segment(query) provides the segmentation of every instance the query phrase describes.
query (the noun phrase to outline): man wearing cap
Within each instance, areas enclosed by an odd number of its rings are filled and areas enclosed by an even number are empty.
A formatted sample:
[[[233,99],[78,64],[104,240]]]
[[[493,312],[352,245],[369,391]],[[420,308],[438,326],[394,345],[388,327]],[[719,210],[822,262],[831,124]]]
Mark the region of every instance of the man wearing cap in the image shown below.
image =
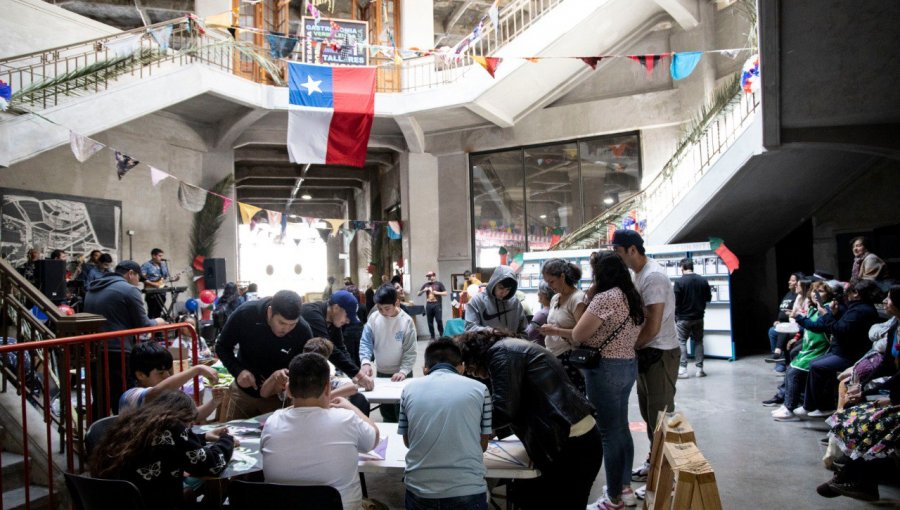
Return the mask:
[[[633,280],[643,300],[646,319],[636,342],[635,347],[639,362],[639,370],[637,383],[640,412],[647,425],[648,438],[652,441],[659,411],[673,411],[680,356],[681,352],[675,325],[675,294],[666,272],[656,261],[646,256],[642,237],[636,231],[620,229],[615,231],[612,243],[614,250],[633,273]],[[649,470],[649,462],[632,471],[632,481],[645,481]]]
[[[264,398],[259,391],[269,377],[287,368],[292,358],[303,352],[303,346],[313,336],[309,326],[301,316],[301,298],[296,292],[282,289],[273,296],[246,303],[235,310],[228,318],[216,342],[216,353],[227,370],[235,379],[229,390],[230,404],[222,421],[251,418],[281,408],[283,404],[279,394],[288,379],[284,377],[277,383],[281,386],[269,396]]]
[[[442,297],[447,295],[446,289],[443,283],[436,280],[436,275],[434,271],[430,271],[425,275],[427,280],[422,286],[417,295],[426,294],[426,316],[431,340],[436,340],[433,321],[436,321],[439,336],[443,336],[442,307]]]
[[[101,315],[107,319],[102,331],[117,331],[166,324],[162,318],[150,319],[146,313],[140,291],[137,287],[141,277],[141,268],[135,261],[125,260],[116,265],[114,272],[105,274],[88,285],[85,297],[84,312]],[[114,414],[118,412],[119,397],[125,390],[136,385],[129,366],[130,353],[134,344],[134,338],[130,336],[108,340],[109,407]],[[95,377],[93,388],[95,407],[94,420],[106,414],[105,391],[105,384],[99,384],[99,377]],[[121,385],[123,370],[125,375],[126,386]],[[124,353],[124,367],[121,361]]]
[[[346,290],[338,290],[326,301],[315,302],[304,305],[302,313],[303,319],[309,324],[313,336],[330,339],[334,345],[334,349],[329,359],[336,367],[369,391],[374,387],[374,381],[365,373],[360,371],[360,367],[354,362],[347,349],[343,336],[342,327],[349,324],[359,324],[358,311],[359,303],[356,297],[350,292]]]

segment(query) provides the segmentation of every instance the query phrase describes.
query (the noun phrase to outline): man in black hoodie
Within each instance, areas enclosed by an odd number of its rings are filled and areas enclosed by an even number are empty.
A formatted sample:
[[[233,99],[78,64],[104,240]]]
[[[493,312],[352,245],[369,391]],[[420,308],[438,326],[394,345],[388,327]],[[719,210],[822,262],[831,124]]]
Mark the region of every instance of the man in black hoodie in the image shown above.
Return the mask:
[[[136,287],[140,281],[140,265],[133,261],[126,260],[119,263],[113,272],[91,282],[86,289],[84,312],[97,314],[107,318],[103,331],[117,331],[166,324],[162,318],[150,319],[146,313],[140,290]],[[108,353],[109,407],[113,414],[117,414],[120,394],[135,384],[129,365],[130,353],[134,344],[134,337],[129,336],[107,341]],[[104,379],[100,373],[101,363],[98,363],[93,372],[94,380],[92,387],[94,402],[94,420],[106,415],[106,396]],[[125,386],[122,385],[123,371],[125,375]],[[124,351],[124,365],[122,361]]]

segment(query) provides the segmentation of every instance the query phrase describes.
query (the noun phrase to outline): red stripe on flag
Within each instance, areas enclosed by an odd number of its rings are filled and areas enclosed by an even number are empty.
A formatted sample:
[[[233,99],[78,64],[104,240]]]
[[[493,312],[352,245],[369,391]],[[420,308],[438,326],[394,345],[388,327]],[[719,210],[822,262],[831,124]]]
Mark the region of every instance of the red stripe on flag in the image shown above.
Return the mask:
[[[326,164],[364,167],[368,142],[374,115],[374,97],[376,69],[368,67],[334,67],[332,73],[334,97],[334,112],[329,131]]]

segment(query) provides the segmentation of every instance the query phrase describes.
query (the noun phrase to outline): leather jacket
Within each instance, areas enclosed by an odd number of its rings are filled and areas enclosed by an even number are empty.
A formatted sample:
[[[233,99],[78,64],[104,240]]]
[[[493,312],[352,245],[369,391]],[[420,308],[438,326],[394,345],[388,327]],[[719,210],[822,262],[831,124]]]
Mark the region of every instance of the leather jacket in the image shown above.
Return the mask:
[[[547,350],[531,342],[506,337],[488,349],[488,369],[493,389],[493,430],[501,439],[514,433],[521,439],[530,458],[539,469],[558,460],[558,456],[569,435],[571,426],[594,412],[594,408],[571,384],[560,361]]]

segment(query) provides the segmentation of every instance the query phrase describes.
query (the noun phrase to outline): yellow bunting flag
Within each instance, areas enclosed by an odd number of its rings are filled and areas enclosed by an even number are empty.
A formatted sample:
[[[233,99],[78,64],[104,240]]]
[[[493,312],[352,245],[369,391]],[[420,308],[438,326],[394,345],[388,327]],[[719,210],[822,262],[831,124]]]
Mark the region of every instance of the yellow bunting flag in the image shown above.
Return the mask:
[[[343,219],[325,219],[331,226],[333,236],[337,236],[340,229],[347,221]]]
[[[238,202],[238,205],[240,210],[242,222],[244,224],[249,224],[252,219],[258,212],[262,210],[261,208],[253,206],[249,204]]]
[[[232,27],[234,23],[233,11],[226,11],[221,13],[205,17],[204,22],[207,27],[226,28]]]

